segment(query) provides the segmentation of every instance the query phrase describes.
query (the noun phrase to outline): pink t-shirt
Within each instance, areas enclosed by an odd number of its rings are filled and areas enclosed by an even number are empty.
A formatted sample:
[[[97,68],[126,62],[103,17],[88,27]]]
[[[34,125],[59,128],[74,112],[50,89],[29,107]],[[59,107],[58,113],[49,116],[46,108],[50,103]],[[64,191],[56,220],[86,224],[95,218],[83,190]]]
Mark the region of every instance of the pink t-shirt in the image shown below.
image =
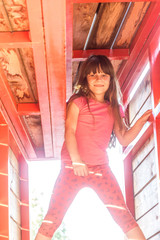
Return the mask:
[[[89,105],[90,109],[89,110],[87,102],[85,97],[80,97],[73,100],[73,102],[77,105],[79,109],[79,113],[76,131],[76,137],[78,148],[82,161],[89,165],[99,165],[104,164],[108,162],[108,158],[106,150],[109,142],[113,127],[114,120],[111,108],[109,103],[101,103],[93,99],[89,99]],[[62,162],[71,162],[71,161],[65,142],[64,142],[61,153]]]

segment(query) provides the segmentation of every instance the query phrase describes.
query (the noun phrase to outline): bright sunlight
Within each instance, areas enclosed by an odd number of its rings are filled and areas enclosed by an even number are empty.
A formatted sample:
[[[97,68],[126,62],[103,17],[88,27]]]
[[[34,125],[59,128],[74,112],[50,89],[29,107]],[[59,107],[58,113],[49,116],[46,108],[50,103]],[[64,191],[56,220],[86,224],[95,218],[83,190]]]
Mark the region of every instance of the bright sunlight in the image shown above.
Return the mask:
[[[102,240],[108,239],[113,240],[124,240],[124,236],[123,233],[119,227],[113,220],[109,213],[99,198],[93,190],[89,188],[84,188],[79,192],[70,208],[69,209],[64,219],[62,224],[55,234],[54,240],[97,240],[101,239]],[[47,210],[51,193],[53,187],[57,177],[60,170],[60,160],[49,161],[45,161],[47,160],[39,162],[29,162],[30,195],[30,218],[31,240],[34,240],[35,236],[37,232],[41,222]],[[121,158],[120,152],[120,148],[115,148],[117,149],[109,150],[110,164],[111,167],[118,181],[123,193],[123,188],[124,184],[123,179],[123,164]]]

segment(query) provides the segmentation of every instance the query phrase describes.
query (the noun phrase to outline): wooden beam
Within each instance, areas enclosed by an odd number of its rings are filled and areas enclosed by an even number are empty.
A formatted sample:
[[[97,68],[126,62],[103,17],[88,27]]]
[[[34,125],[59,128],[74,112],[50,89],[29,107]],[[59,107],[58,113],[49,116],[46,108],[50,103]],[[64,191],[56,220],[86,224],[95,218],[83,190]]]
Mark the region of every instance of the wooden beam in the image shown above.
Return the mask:
[[[39,104],[35,103],[37,104],[33,103],[20,103],[22,104],[18,104],[17,109],[19,115],[40,115],[40,113]]]
[[[100,0],[102,1],[96,0],[72,0],[73,3],[91,3],[89,2],[93,3],[97,3],[101,2],[102,3],[117,2],[124,2],[124,0]],[[157,2],[160,0],[150,0],[150,2]],[[132,1],[135,2],[142,2],[142,0],[135,0],[137,1]],[[125,0],[125,2],[131,2],[131,0]],[[148,0],[143,0],[143,2],[148,2]]]
[[[91,55],[105,55],[112,60],[125,60],[129,58],[129,49],[110,49],[112,50],[108,49],[91,49],[89,50],[74,50],[73,53],[73,61],[83,61],[83,60]]]
[[[3,116],[0,111],[0,154],[1,158],[0,165],[0,181],[1,185],[0,190],[0,213],[1,211],[0,218],[0,239],[3,235],[4,236],[9,239],[9,217],[8,219],[9,213],[9,199],[8,186],[9,182],[8,177],[8,161],[9,141],[9,131],[8,126]]]
[[[44,12],[43,11],[44,21],[44,25],[46,45],[46,50],[48,77],[49,87],[50,103],[51,111],[52,131],[54,142],[53,141],[54,147],[54,157],[60,157],[60,153],[62,145],[64,138],[64,123],[65,119],[66,97],[66,0],[52,1],[54,0],[42,0],[42,4]]]
[[[122,73],[125,73],[120,76],[119,80],[121,87],[121,88],[123,95],[123,100],[125,105],[128,100],[128,98],[136,83],[139,77],[142,70],[145,66],[146,63],[148,59],[148,50],[150,43],[154,37],[157,31],[159,31],[160,25],[160,17],[157,18],[156,21],[148,37],[143,46],[141,46],[141,51],[139,48],[139,53],[134,52],[135,59],[131,61],[131,58],[133,58],[133,54],[132,56],[133,51],[131,52],[132,57],[128,59],[129,64],[127,63],[125,67],[125,71]],[[123,76],[124,78],[122,81]],[[127,68],[128,65],[128,70]],[[130,72],[129,70],[130,68]],[[125,79],[125,82],[124,80]]]
[[[51,120],[50,113],[50,101],[48,85],[47,73],[46,64],[46,55],[44,41],[44,36],[42,18],[43,15],[41,7],[41,1],[39,0],[27,0],[28,16],[30,24],[30,33],[31,41],[34,42],[40,41],[38,42],[42,43],[38,46],[33,46],[33,52],[35,68],[37,87],[39,99],[39,104],[41,115],[42,129],[43,133],[44,145],[45,156],[48,157],[53,157],[54,155],[53,149],[52,134]],[[50,61],[49,59],[48,63],[48,65]]]
[[[68,99],[72,94],[72,58],[73,40],[73,9],[73,5],[71,1],[70,0],[66,0],[66,98]]]
[[[134,140],[133,142],[132,140],[132,144],[131,142],[124,151],[123,154],[123,160],[130,158],[131,156],[134,157],[134,156],[144,144],[151,135],[153,132],[153,123],[149,122],[147,122],[142,129],[138,135]]]
[[[159,27],[156,33],[154,38],[152,40],[149,47],[149,55],[151,71],[150,71],[152,90],[152,94],[154,113],[155,120],[154,129],[154,134],[157,162],[157,163],[159,178],[160,181],[160,65],[159,67],[160,61],[160,27]]]
[[[23,32],[1,32],[0,35],[0,48],[27,48],[32,47],[33,44],[38,44],[39,42],[36,43],[32,43],[29,36],[29,31],[23,31],[25,32],[21,31]]]
[[[23,154],[25,158],[36,158],[36,154],[28,136],[27,133],[24,128],[20,118],[18,115],[17,110],[16,104],[14,98],[13,98],[9,88],[7,80],[2,68],[0,68],[0,109],[8,124],[11,131],[15,138],[17,143]]]
[[[140,60],[136,58],[141,57],[145,54],[140,52],[144,51],[144,43],[147,49],[148,47],[149,41],[148,39],[153,28],[153,26],[155,30],[155,26],[154,26],[159,16],[160,8],[160,4],[159,2],[157,3],[152,3],[147,13],[144,17],[143,21],[138,31],[135,40],[136,38],[136,41],[134,40],[131,47],[130,57],[129,58],[125,65],[118,71],[117,77],[119,80],[120,85],[122,89],[122,92],[124,92],[127,87],[128,83],[130,82],[130,78],[133,74],[137,65],[137,64]],[[150,41],[152,38],[153,37],[150,37]],[[135,84],[134,82],[133,86]],[[159,22],[157,25],[158,26]],[[146,43],[147,40],[147,45]]]

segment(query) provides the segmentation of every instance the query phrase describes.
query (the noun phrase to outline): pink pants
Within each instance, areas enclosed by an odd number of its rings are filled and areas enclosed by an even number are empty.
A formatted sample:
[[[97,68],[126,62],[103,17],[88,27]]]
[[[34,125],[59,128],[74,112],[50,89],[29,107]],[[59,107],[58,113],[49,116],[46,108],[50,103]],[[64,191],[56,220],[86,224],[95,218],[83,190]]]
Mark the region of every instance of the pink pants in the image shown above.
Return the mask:
[[[43,235],[51,238],[56,230],[60,225],[67,210],[71,204],[79,190],[84,187],[90,187],[96,191],[100,198],[103,202],[115,221],[122,229],[124,234],[138,225],[129,211],[126,205],[122,194],[119,186],[109,166],[107,165],[99,165],[95,166],[89,167],[90,174],[88,176],[84,177],[75,176],[73,170],[70,166],[63,166],[60,173],[53,190],[48,211],[42,224],[40,227],[39,232]]]

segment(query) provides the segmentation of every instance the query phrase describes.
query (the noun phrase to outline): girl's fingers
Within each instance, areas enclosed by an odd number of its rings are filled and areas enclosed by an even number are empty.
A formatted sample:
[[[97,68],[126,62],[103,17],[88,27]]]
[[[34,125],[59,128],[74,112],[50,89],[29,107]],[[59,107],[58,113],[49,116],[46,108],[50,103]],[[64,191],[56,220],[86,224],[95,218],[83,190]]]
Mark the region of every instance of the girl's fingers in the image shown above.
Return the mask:
[[[77,166],[79,165],[75,166],[77,165],[73,166],[74,174],[78,176],[88,176],[88,169],[86,165],[82,166],[84,165],[80,166],[82,165]]]

